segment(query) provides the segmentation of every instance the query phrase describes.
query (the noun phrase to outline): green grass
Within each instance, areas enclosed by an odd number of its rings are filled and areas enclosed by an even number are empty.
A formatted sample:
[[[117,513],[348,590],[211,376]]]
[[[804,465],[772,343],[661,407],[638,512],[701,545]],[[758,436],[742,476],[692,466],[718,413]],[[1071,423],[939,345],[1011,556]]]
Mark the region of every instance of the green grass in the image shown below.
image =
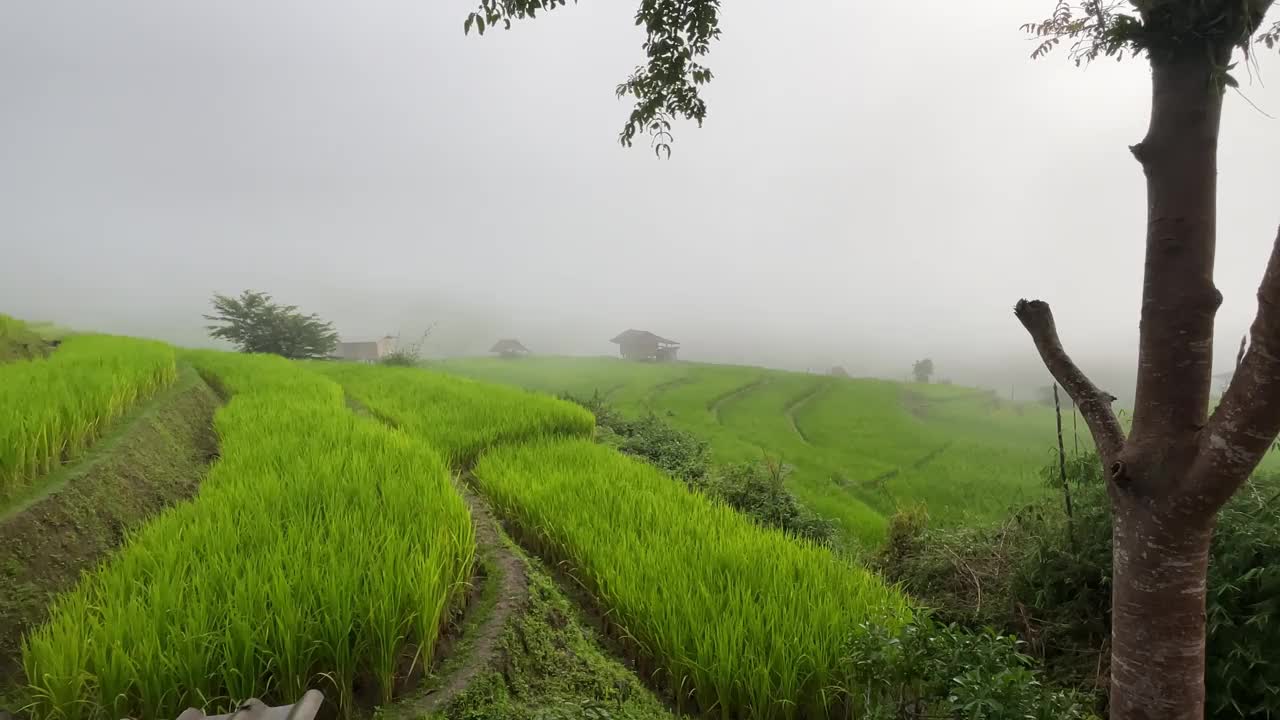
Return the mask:
[[[475,552],[474,533],[467,507],[452,485],[442,457],[415,438],[348,411],[339,385],[301,366],[276,357],[197,352],[186,357],[230,399],[214,418],[222,450],[195,499],[171,509],[128,538],[125,547],[53,605],[49,621],[26,639],[24,658],[36,718],[92,719],[172,717],[190,704],[218,712],[250,696],[291,703],[308,687],[320,684],[346,715],[353,710],[357,677],[368,678],[380,703],[390,699],[408,653],[420,667],[430,657],[442,623],[469,576]]]
[[[647,364],[600,358],[530,358],[521,360],[463,359],[436,363],[439,370],[550,393],[603,394],[620,410],[631,415],[653,412],[709,441],[716,460],[723,462],[779,457],[794,468],[787,484],[796,497],[818,513],[835,521],[846,541],[869,547],[883,540],[887,518],[900,508],[924,505],[937,525],[958,525],[996,521],[1015,503],[1041,496],[1046,490],[1037,474],[1056,445],[1052,410],[1039,406],[1016,406],[994,403],[992,393],[957,386],[905,384],[874,380],[845,379],[756,368],[689,363]]]
[[[175,380],[177,373],[173,349],[161,343],[129,338],[98,335],[71,336],[49,357],[0,364],[0,508],[22,493],[28,493],[36,479],[54,470],[61,462],[74,459],[108,429],[112,421]]]
[[[594,420],[590,413],[573,404],[498,385],[480,383],[450,375],[414,368],[365,365],[350,363],[318,362],[307,365],[339,382],[355,400],[379,417],[425,441],[455,467],[468,465],[487,447],[545,436],[573,436],[590,437],[594,429]]]
[[[905,598],[868,572],[845,563],[829,551],[755,525],[731,509],[686,490],[683,485],[650,466],[583,439],[499,448],[485,453],[474,471],[479,485],[502,515],[522,530],[524,540],[554,560],[566,561],[642,657],[649,658],[682,706],[724,717],[782,718],[818,716],[838,701],[844,641],[860,622],[897,624],[909,615]]]

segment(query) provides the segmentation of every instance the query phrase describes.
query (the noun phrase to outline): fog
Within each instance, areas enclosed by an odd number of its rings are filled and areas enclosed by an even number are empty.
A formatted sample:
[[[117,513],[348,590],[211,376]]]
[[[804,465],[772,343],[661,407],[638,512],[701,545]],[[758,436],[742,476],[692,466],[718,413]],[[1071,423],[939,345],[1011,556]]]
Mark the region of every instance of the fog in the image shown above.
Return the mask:
[[[642,58],[633,0],[586,0],[506,31],[464,38],[461,23],[475,0],[290,1],[226,3],[161,0],[3,0],[0,20],[0,312],[193,345],[210,345],[202,326],[211,293],[258,289],[334,321],[346,340],[438,328],[426,350],[439,356],[484,352],[497,337],[515,336],[538,353],[611,354],[610,337],[631,326],[681,341],[683,358],[814,370],[840,363],[852,373],[902,378],[915,358],[931,356],[942,378],[1004,389],[1048,380],[1011,308],[1021,296],[1049,299],[1068,350],[1121,395],[1133,383],[1146,197],[1141,172],[1127,150],[1146,130],[1149,70],[1141,59],[1077,69],[1061,54],[1035,62],[1018,25],[1051,12],[1052,0],[884,3],[738,0],[725,3],[705,126],[677,125],[673,157],[659,162],[646,146],[623,150],[615,138],[631,106],[612,92]],[[1229,93],[1222,137],[1217,281],[1226,298],[1218,317],[1217,361],[1228,367],[1255,308],[1253,295],[1280,217],[1280,120],[1280,59],[1274,52],[1241,81],[1245,99]]]

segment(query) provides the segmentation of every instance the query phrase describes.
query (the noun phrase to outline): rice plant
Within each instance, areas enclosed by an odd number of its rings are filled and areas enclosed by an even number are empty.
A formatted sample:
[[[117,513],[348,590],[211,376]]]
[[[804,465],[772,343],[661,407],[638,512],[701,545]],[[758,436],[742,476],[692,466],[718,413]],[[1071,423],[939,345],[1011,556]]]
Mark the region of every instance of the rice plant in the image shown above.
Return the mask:
[[[594,419],[589,412],[573,404],[498,385],[486,384],[423,369],[364,365],[349,363],[316,363],[309,365],[341,383],[351,396],[385,421],[403,428],[446,456],[452,466],[468,466],[484,448],[499,444],[517,442],[544,436],[568,436],[590,437],[594,429]]]
[[[821,717],[842,707],[845,680],[841,675],[843,643],[861,622],[895,626],[910,617],[906,599],[869,572],[850,565],[823,549],[754,525],[734,511],[697,495],[657,470],[588,441],[572,440],[498,448],[483,454],[473,473],[498,510],[541,552],[568,564],[640,656],[651,661],[685,708],[724,718],[776,718]]]
[[[174,381],[177,375],[173,348],[161,343],[129,338],[99,335],[80,335],[68,337],[57,350],[47,357],[0,364],[0,506],[29,488],[34,480],[83,452],[109,427],[112,421]]]
[[[388,702],[409,665],[421,669],[431,657],[439,631],[470,575],[476,546],[470,516],[439,454],[404,433],[348,411],[339,385],[282,358],[198,352],[187,358],[232,398],[214,417],[222,451],[195,498],[164,513],[128,539],[124,548],[54,603],[49,621],[26,638],[23,655],[34,717],[73,720],[172,717],[189,705],[222,712],[249,696],[290,703],[307,687],[321,686],[347,717],[354,711],[358,685],[373,690],[379,703]]]

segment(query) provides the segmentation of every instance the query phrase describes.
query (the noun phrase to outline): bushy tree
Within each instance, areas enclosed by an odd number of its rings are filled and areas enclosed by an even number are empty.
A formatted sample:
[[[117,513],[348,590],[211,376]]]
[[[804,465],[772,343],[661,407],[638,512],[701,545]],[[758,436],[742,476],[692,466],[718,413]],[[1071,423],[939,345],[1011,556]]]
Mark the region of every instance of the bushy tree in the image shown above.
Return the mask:
[[[917,383],[928,383],[934,372],[934,366],[933,362],[929,357],[914,363],[912,369],[913,377]]]
[[[338,336],[331,323],[322,320],[315,314],[305,315],[299,312],[297,306],[276,304],[268,293],[245,290],[238,298],[215,294],[212,301],[214,314],[203,316],[213,324],[207,326],[211,337],[232,342],[240,352],[276,354],[293,359],[325,358],[331,355],[338,342]]]

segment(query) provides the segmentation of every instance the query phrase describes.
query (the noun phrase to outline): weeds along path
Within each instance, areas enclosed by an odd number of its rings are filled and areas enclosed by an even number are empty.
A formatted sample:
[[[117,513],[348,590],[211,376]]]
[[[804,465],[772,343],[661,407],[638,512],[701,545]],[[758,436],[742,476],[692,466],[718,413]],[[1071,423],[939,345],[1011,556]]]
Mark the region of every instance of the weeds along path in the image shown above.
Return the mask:
[[[805,405],[830,388],[830,382],[820,381],[809,391],[789,401],[784,408],[784,414],[791,428],[805,445],[812,445],[809,437],[798,422],[795,414]]]
[[[471,489],[469,477],[457,485],[470,510],[474,522],[478,564],[481,571],[466,613],[474,618],[464,619],[461,625],[462,633],[456,640],[449,657],[444,659],[443,674],[417,698],[407,698],[397,706],[395,716],[406,718],[419,718],[442,710],[481,674],[494,666],[497,659],[501,634],[510,619],[525,606],[529,597],[529,583],[524,562],[504,543],[501,529],[485,501]]]
[[[721,411],[724,405],[749,393],[770,382],[770,378],[761,378],[735,388],[710,400],[707,407],[716,423],[722,425]]]

